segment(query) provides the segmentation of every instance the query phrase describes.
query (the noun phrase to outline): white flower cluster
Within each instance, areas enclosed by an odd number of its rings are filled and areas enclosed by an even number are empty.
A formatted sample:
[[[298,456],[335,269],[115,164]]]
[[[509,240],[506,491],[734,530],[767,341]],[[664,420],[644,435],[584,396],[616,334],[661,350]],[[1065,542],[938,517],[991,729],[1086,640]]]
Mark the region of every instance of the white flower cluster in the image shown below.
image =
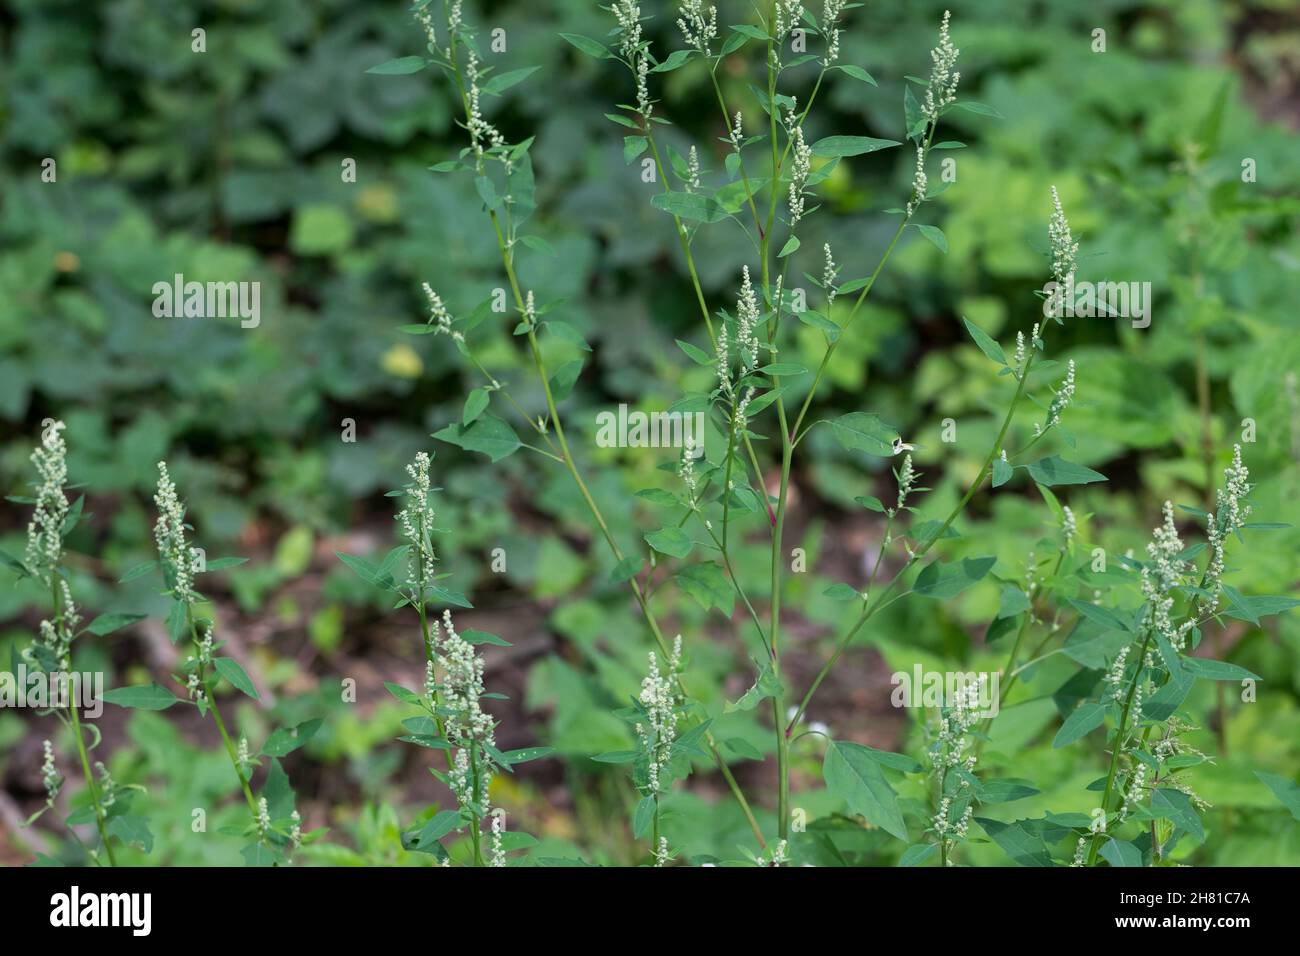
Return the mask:
[[[1153,540],[1147,545],[1147,553],[1152,563],[1143,567],[1141,574],[1141,589],[1152,610],[1152,624],[1157,634],[1166,638],[1177,651],[1182,649],[1192,625],[1191,620],[1176,628],[1170,617],[1176,591],[1189,571],[1189,565],[1178,557],[1184,549],[1174,523],[1173,504],[1167,500],[1163,507],[1163,524],[1153,531]]]
[[[932,759],[937,768],[961,767],[968,772],[972,770],[976,761],[976,755],[964,753],[971,742],[966,732],[978,721],[981,690],[985,685],[987,679],[982,675],[976,680],[966,680],[957,691],[946,713],[941,716],[936,743],[932,751]]]
[[[1134,770],[1130,784],[1125,793],[1123,802],[1120,812],[1120,821],[1126,819],[1130,812],[1140,805],[1144,796],[1145,780],[1147,767],[1144,763],[1138,762]]]
[[[772,867],[779,867],[788,862],[788,840],[781,839],[772,850],[768,865]]]
[[[98,776],[101,793],[101,807],[106,808],[112,806],[115,801],[115,795],[116,785],[108,769],[102,762],[96,761],[95,770]]]
[[[465,747],[471,742],[495,744],[493,718],[481,709],[480,699],[484,692],[483,682],[485,663],[472,644],[460,637],[455,628],[449,610],[444,610],[440,627],[435,621],[433,627],[437,649],[437,664],[443,670],[440,704],[448,711],[445,728],[449,741]]]
[[[940,110],[954,101],[960,75],[952,70],[957,60],[960,51],[952,45],[949,34],[950,12],[946,10],[942,19],[938,45],[931,51],[932,69],[922,110],[923,114],[930,123],[937,121]]]
[[[423,30],[427,39],[429,52],[434,53],[438,52],[435,26],[429,10],[430,3],[426,3],[414,11],[414,18]]]
[[[666,837],[661,836],[655,848],[655,867],[663,867],[667,865],[670,859],[670,854],[668,842]]]
[[[44,757],[41,772],[43,784],[47,793],[47,805],[52,806],[60,790],[62,783],[62,779],[55,766],[55,757],[52,745],[49,740],[43,740],[43,751]]]
[[[492,845],[491,866],[496,867],[502,867],[506,866],[503,838],[504,826],[503,814],[495,811],[492,815],[491,831],[492,835]]]
[[[1069,506],[1062,506],[1062,530],[1066,545],[1070,544],[1077,533],[1077,526],[1075,517]]]
[[[302,838],[301,823],[301,818],[298,811],[294,810],[291,814],[291,826],[289,836],[292,848],[295,850],[300,847]]]
[[[710,42],[717,38],[717,11],[715,6],[708,7],[707,20],[701,0],[681,0],[679,7],[679,17],[677,24],[687,45],[708,56]]]
[[[406,489],[407,505],[395,515],[403,535],[411,544],[409,563],[409,583],[416,591],[428,585],[434,578],[436,557],[433,549],[431,536],[435,515],[429,502],[430,490],[430,479],[429,474],[431,459],[427,452],[420,451],[406,468],[407,473],[411,480]]]
[[[911,455],[907,454],[904,458],[903,463],[897,474],[897,480],[899,492],[896,508],[891,511],[891,516],[904,507],[906,499],[914,486],[919,474],[914,470]]]
[[[175,486],[171,479],[165,462],[159,461],[158,465],[159,477],[154,501],[158,511],[154,533],[160,558],[173,576],[172,594],[179,600],[190,603],[194,600],[192,589],[194,574],[201,569],[196,551],[188,546],[185,539],[184,507],[177,495]]]
[[[62,421],[54,421],[44,429],[41,443],[35,450],[30,459],[35,466],[39,480],[34,513],[29,524],[25,558],[26,567],[45,584],[49,584],[62,556],[62,527],[69,511],[69,504],[63,492],[67,477],[66,458],[66,445],[60,432],[66,427]]]
[[[489,147],[502,147],[506,144],[504,138],[494,125],[487,121],[483,116],[480,103],[480,90],[478,84],[479,69],[477,57],[471,52],[467,57],[466,72],[468,87],[469,120],[468,125],[472,146],[477,156],[481,157],[485,149],[484,142]]]
[[[73,600],[69,586],[65,580],[59,579],[58,586],[61,603],[61,609],[54,622],[45,619],[40,622],[37,643],[55,663],[54,670],[67,671],[70,666],[70,647],[74,636],[78,631],[81,621],[81,617]]]
[[[248,775],[251,758],[248,741],[246,737],[241,734],[237,750],[237,762],[242,773],[246,776]]]
[[[436,334],[449,334],[455,341],[464,341],[463,333],[452,329],[453,318],[443,301],[428,282],[424,282],[421,287],[429,303],[430,315],[430,324],[435,324]]]
[[[839,54],[840,32],[838,25],[839,18],[843,11],[846,0],[824,0],[822,22],[821,27],[827,41],[827,47],[826,54],[822,61],[823,67],[829,67],[838,60]]]
[[[697,506],[697,497],[698,479],[694,471],[695,443],[693,438],[688,438],[685,442],[678,474],[686,487],[691,508],[695,510]]]
[[[1067,375],[1060,388],[1054,391],[1054,397],[1049,407],[1046,426],[1043,430],[1059,425],[1061,415],[1069,405],[1075,391],[1075,377],[1076,367],[1072,358],[1067,364]]]
[[[257,825],[260,837],[265,837],[271,826],[268,803],[266,797],[262,797],[258,799],[257,821]]]
[[[800,0],[776,0],[776,27],[775,36],[778,46],[787,35],[802,21],[804,10]]]
[[[645,708],[649,726],[638,722],[635,729],[648,756],[648,788],[652,794],[660,793],[661,772],[668,762],[676,735],[677,711],[677,698],[674,688],[674,676],[680,667],[681,649],[681,636],[677,635],[668,664],[667,674],[660,674],[657,655],[653,651],[648,654],[649,672],[643,683],[638,700]]]
[[[1118,701],[1122,701],[1124,696],[1123,682],[1130,646],[1126,646],[1120,650],[1112,664],[1105,678],[1105,682],[1111,689],[1111,696]]]
[[[966,836],[973,813],[973,804],[967,803],[961,815],[955,822],[951,820],[951,797],[945,796],[941,800],[939,809],[933,821],[934,827],[938,836],[942,839],[950,836],[960,840]]]
[[[619,47],[622,57],[633,70],[636,77],[637,111],[648,124],[652,111],[652,104],[649,98],[648,87],[649,58],[642,37],[639,6],[632,0],[619,0],[612,9],[621,32]]]
[[[737,111],[735,115],[734,122],[728,133],[728,140],[736,151],[740,151],[744,139],[743,126],[743,115],[741,111]]]
[[[1232,463],[1225,471],[1225,488],[1216,490],[1216,502],[1217,514],[1208,514],[1207,519],[1207,535],[1211,556],[1211,560],[1205,576],[1204,588],[1212,597],[1203,597],[1198,602],[1198,615],[1215,610],[1222,587],[1222,579],[1225,569],[1223,548],[1227,536],[1235,532],[1250,514],[1251,508],[1242,501],[1250,493],[1249,472],[1241,458],[1241,445],[1235,445]]]
[[[1049,240],[1053,262],[1052,267],[1053,274],[1058,284],[1063,284],[1075,273],[1077,266],[1078,243],[1073,240],[1069,224],[1066,218],[1055,185],[1051,189],[1053,204],[1053,212],[1049,222]],[[1063,295],[1063,290],[1058,290],[1058,295]]]
[[[806,144],[801,127],[797,123],[792,109],[787,119],[787,128],[790,132],[793,149],[791,176],[788,195],[790,211],[790,225],[792,230],[801,219],[805,210],[804,192],[811,169],[812,148]]]
[[[687,185],[688,191],[700,190],[701,186],[701,182],[700,175],[701,171],[697,148],[693,145],[689,148],[688,165],[688,181]]]
[[[839,270],[833,258],[830,244],[826,243],[823,248],[824,254],[824,266],[822,278],[823,288],[827,296],[827,319],[838,293],[837,286],[837,279]]]
[[[1014,365],[1018,372],[1023,368],[1024,362],[1027,356],[1025,338],[1022,331],[1018,331],[1016,341],[1017,342],[1014,360]]]
[[[744,411],[755,392],[751,385],[739,399],[735,391],[735,384],[756,368],[759,344],[757,329],[761,315],[756,295],[747,266],[742,266],[742,284],[737,304],[736,339],[735,349],[740,363],[738,374],[732,379],[731,348],[725,321],[720,329],[716,344],[718,382],[721,392],[735,403],[735,416],[737,429],[745,426]]]
[[[916,209],[925,199],[928,183],[925,167],[925,150],[918,145],[916,152],[916,164],[912,188],[912,193],[906,208],[906,214],[909,219]]]

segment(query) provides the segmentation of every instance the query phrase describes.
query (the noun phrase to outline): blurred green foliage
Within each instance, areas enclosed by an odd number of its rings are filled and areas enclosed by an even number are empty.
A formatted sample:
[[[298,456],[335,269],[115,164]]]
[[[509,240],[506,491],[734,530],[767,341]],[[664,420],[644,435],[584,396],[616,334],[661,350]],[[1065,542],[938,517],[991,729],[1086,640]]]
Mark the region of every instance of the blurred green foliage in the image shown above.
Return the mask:
[[[325,863],[410,862],[397,833],[431,798],[407,791],[397,709],[363,693],[364,716],[337,701],[337,677],[359,667],[420,670],[417,637],[331,558],[344,535],[381,554],[391,538],[388,490],[431,433],[456,420],[474,378],[439,337],[405,337],[397,327],[424,318],[420,282],[429,280],[460,315],[502,283],[495,247],[465,180],[427,171],[461,146],[444,90],[427,76],[367,76],[367,67],[418,50],[404,5],[335,0],[11,1],[0,19],[4,190],[0,221],[0,477],[17,494],[41,419],[66,420],[71,470],[96,515],[76,532],[78,593],[91,609],[160,609],[145,582],[113,588],[117,576],[149,556],[154,462],[170,459],[208,553],[252,553],[255,561],[227,574],[222,614],[269,623],[255,652],[279,702],[270,714],[243,702],[235,719],[247,732],[322,715],[327,722],[290,772],[347,781],[328,789],[330,838],[307,852]],[[1049,185],[1057,185],[1083,249],[1080,278],[1149,281],[1157,292],[1149,330],[1101,319],[1073,321],[1055,339],[1080,368],[1072,457],[1112,476],[1069,497],[1086,539],[1117,553],[1144,545],[1163,499],[1203,503],[1216,474],[1251,418],[1257,439],[1246,447],[1259,519],[1300,525],[1300,413],[1295,84],[1279,64],[1296,53],[1300,28],[1290,3],[1157,0],[1043,4],[952,2],[964,90],[1005,117],[951,114],[958,180],[927,209],[948,236],[948,255],[912,235],[890,263],[851,339],[837,352],[816,407],[822,413],[874,410],[903,429],[934,487],[926,510],[946,511],[979,465],[1004,388],[963,333],[961,315],[1005,341],[1040,309]],[[560,31],[603,37],[610,20],[593,2],[488,3],[476,21],[506,30],[510,65],[541,69],[488,111],[502,128],[536,135],[537,230],[556,253],[522,258],[522,278],[543,301],[556,299],[594,350],[564,413],[617,539],[632,549],[651,520],[627,496],[661,480],[653,456],[594,446],[596,412],[619,404],[661,409],[708,379],[672,343],[700,335],[673,228],[622,156],[622,133],[602,116],[632,95],[621,77],[557,39]],[[619,773],[588,758],[628,744],[627,728],[609,712],[638,687],[647,644],[564,472],[520,454],[498,464],[437,443],[441,558],[477,607],[509,611],[520,634],[548,631],[559,646],[531,662],[517,696],[531,722],[511,732],[558,749],[551,768],[509,783],[545,855],[621,863],[633,858]],[[1256,704],[1227,701],[1226,754],[1197,772],[1197,788],[1216,809],[1197,863],[1300,863],[1297,828],[1251,771],[1295,776],[1300,764],[1300,618],[1285,615],[1223,637],[1221,654],[1266,677]],[[998,667],[1002,658],[973,637],[998,609],[991,581],[942,606],[905,601],[881,615],[843,666],[857,669],[826,714],[837,735],[916,753],[915,726],[859,711],[867,664]],[[785,600],[803,616],[807,653],[822,651],[852,611],[821,593],[854,562],[841,533],[866,526],[853,497],[889,487],[881,462],[843,453],[823,428],[809,436],[792,545],[807,548],[810,570]],[[224,757],[147,712],[106,734],[115,776],[147,784],[158,845],[152,863],[235,863],[235,846],[182,840],[189,810],[226,792]],[[868,5],[851,13],[842,60],[867,68],[881,85],[833,81],[813,115],[816,131],[902,138],[903,75],[924,72],[941,4]],[[822,242],[833,243],[847,279],[870,270],[892,230],[881,209],[899,204],[912,172],[907,150],[843,161],[820,189],[828,213],[813,219],[794,267],[818,273]],[[1044,793],[1015,805],[1016,816],[1089,807],[1084,786],[1098,774],[1096,752],[1051,749],[1052,692],[1070,671],[1060,657],[1024,677],[1018,740],[997,741]],[[1011,570],[1048,525],[1038,495],[1021,483],[976,501],[950,554],[995,554]],[[693,686],[735,699],[752,670],[718,618],[668,587],[658,596],[690,643]],[[179,272],[188,279],[261,281],[263,321],[154,319],[151,286]],[[694,63],[663,78],[664,141],[720,167],[719,128],[702,65]],[[669,837],[728,858],[747,833],[737,810],[707,781],[672,798]],[[1246,593],[1289,594],[1296,586],[1300,531],[1272,533],[1238,572]],[[749,251],[738,231],[702,231],[695,246],[705,293],[725,305]],[[529,409],[542,398],[504,325],[479,331],[486,363]],[[809,831],[806,859],[893,862],[899,849],[883,833],[853,829],[829,841]],[[819,744],[807,737],[795,750],[796,803],[814,816],[836,808],[821,786]],[[36,619],[32,591],[0,587],[0,657],[29,638]],[[77,651],[109,663],[115,686],[147,667],[129,635]],[[721,717],[714,732],[768,752],[771,734],[746,712]],[[25,722],[1,713],[0,771],[10,782],[30,772],[12,764]],[[757,546],[738,552],[738,572],[756,599],[765,596],[766,552]],[[740,64],[720,78],[729,101],[758,115]],[[0,545],[20,552],[25,520],[15,506],[0,521]],[[645,4],[652,32],[671,28],[670,4]],[[1271,121],[1277,84],[1291,83],[1292,110]],[[552,365],[580,355],[574,344],[547,343]],[[806,328],[800,362],[820,358],[820,337]],[[722,2],[721,24],[744,22],[746,4]],[[742,778],[766,783],[771,771],[737,760]],[[1210,721],[1215,688],[1201,683],[1196,704]],[[943,418],[959,422],[955,446],[938,440]],[[491,548],[509,555],[505,576],[490,571]],[[1107,29],[1106,53],[1089,49],[1095,27]],[[57,160],[57,183],[41,182],[44,158]],[[206,53],[191,52],[191,30],[206,30]],[[355,419],[358,442],[342,442],[343,420]],[[1242,160],[1255,162],[1257,182],[1242,182]]]

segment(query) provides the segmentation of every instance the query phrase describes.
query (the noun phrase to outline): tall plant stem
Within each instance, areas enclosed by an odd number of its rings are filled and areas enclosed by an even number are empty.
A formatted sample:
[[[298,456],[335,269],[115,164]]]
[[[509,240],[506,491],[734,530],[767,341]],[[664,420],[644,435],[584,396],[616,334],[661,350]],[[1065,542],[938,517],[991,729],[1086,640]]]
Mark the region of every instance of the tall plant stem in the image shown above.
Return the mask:
[[[258,805],[252,793],[248,778],[245,774],[239,762],[237,750],[229,734],[214,695],[211,680],[204,664],[199,662],[201,681],[209,709],[231,763],[234,769],[253,818],[255,826],[259,818]],[[193,614],[192,605],[186,602],[185,612],[187,625],[193,643],[197,651],[200,644],[197,634],[197,629]]]
[[[117,866],[115,856],[106,831],[106,818],[97,781],[92,771],[81,725],[76,695],[73,694],[69,708],[72,729],[84,778],[90,795],[98,832],[111,866]],[[51,571],[51,596],[57,625],[62,629],[63,623],[63,612],[57,586],[57,574]]]

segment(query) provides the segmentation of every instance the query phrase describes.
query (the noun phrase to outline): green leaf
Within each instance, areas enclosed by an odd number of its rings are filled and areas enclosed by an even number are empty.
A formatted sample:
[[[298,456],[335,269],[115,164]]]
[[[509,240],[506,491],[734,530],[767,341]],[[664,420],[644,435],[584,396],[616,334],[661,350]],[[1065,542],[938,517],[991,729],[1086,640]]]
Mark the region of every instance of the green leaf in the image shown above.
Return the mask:
[[[844,801],[852,813],[857,814],[901,840],[908,839],[905,825],[895,792],[886,779],[878,762],[860,745],[847,742],[833,741],[828,744],[823,765],[823,774],[830,793]]]
[[[981,803],[1001,803],[1012,802],[1037,795],[1041,792],[1029,781],[1013,778],[1000,778],[982,784],[978,793],[978,797]]]
[[[610,574],[610,578],[613,583],[623,583],[633,578],[644,568],[645,560],[638,556],[628,556],[620,560]]]
[[[468,643],[476,646],[486,644],[496,646],[508,647],[513,646],[511,642],[497,635],[474,629],[468,629],[460,633],[461,638]]]
[[[1300,820],[1300,786],[1290,779],[1274,774],[1255,770],[1255,776],[1269,788],[1276,797],[1298,822]]]
[[[1070,605],[1083,616],[1109,630],[1128,632],[1132,633],[1134,629],[1130,622],[1113,611],[1098,605],[1073,599],[1068,599]]]
[[[466,450],[485,454],[495,463],[515,452],[522,446],[514,430],[503,420],[490,414],[486,414],[468,426],[459,423],[450,425],[431,436]]]
[[[693,540],[679,528],[670,526],[644,535],[644,540],[656,551],[678,558],[685,558],[690,552],[694,545]]]
[[[155,683],[147,685],[140,685],[114,689],[103,693],[102,698],[105,702],[128,708],[151,710],[164,710],[182,701],[169,690]]]
[[[838,601],[861,600],[861,593],[848,584],[837,582],[829,586],[823,591],[823,595]]]
[[[467,426],[477,419],[487,408],[490,400],[490,393],[487,388],[480,387],[471,390],[466,399],[462,413],[462,424]]]
[[[725,616],[730,618],[734,610],[735,591],[722,568],[716,562],[704,562],[690,565],[680,570],[675,576],[678,586],[693,598],[707,611],[715,606]]]
[[[560,366],[552,375],[549,382],[554,402],[561,402],[568,397],[581,374],[585,363],[580,359],[576,359]]]
[[[385,589],[393,587],[394,582],[392,576],[365,558],[336,551],[336,556],[366,582]]]
[[[992,486],[996,488],[1005,484],[1013,476],[1013,469],[1009,462],[1001,458],[995,458],[992,467]]]
[[[314,718],[289,728],[279,728],[270,735],[261,749],[261,755],[277,758],[285,756],[304,745],[313,737],[323,724],[323,719]]]
[[[1001,346],[976,325],[969,320],[963,317],[963,321],[971,337],[983,353],[992,360],[1003,366],[1008,364]],[[997,461],[1002,459],[995,459],[995,466]]]
[[[134,813],[122,813],[110,818],[107,822],[106,831],[109,836],[116,837],[125,844],[137,846],[147,854],[151,852],[153,847],[153,836],[148,826],[147,820],[144,816]]]
[[[493,182],[486,174],[475,177],[475,189],[481,199],[488,210],[495,210],[500,206],[501,201]]]
[[[854,412],[833,421],[832,426],[835,437],[841,446],[849,450],[863,451],[878,457],[893,457],[893,440],[898,434],[897,430],[883,421],[878,415],[861,412]]]
[[[586,54],[599,59],[612,58],[612,53],[601,44],[584,36],[566,33],[560,33],[561,37],[576,48]]]
[[[813,155],[821,157],[845,157],[861,155],[892,147],[902,145],[897,141],[862,136],[836,135],[824,138],[814,143],[812,149]]]
[[[763,760],[763,754],[758,748],[748,741],[742,738],[736,737],[726,739],[724,744],[729,750],[738,756],[746,759],[759,760]]]
[[[426,68],[428,62],[424,57],[416,56],[407,56],[399,58],[392,59],[366,70],[367,74],[386,75],[407,75],[416,73]]]
[[[405,849],[417,852],[430,852],[432,845],[461,825],[461,816],[458,810],[444,810],[437,813],[426,822],[417,833],[403,835],[402,844]]]
[[[536,747],[522,748],[500,754],[511,766],[548,756],[555,752],[555,748],[548,746],[534,746]]]
[[[119,613],[115,614],[106,614],[96,617],[86,628],[88,632],[101,636],[106,635],[143,619],[148,616],[143,614]]]
[[[927,597],[938,599],[948,599],[956,596],[985,577],[996,563],[996,557],[982,557],[980,558],[968,558],[949,564],[936,561],[928,565],[920,572],[912,589],[914,593]]]
[[[242,565],[250,559],[243,557],[222,557],[207,562],[205,572],[214,572]]]
[[[232,658],[222,657],[216,657],[213,662],[218,673],[233,685],[237,689],[253,699],[260,699],[257,691],[252,682],[240,664]]]
[[[137,565],[131,569],[119,579],[118,583],[126,583],[144,576],[155,570],[158,566],[157,561],[150,561]]]
[[[785,257],[797,251],[800,246],[800,241],[796,235],[791,235],[778,254],[778,258]]]
[[[1054,739],[1052,745],[1054,749],[1059,749],[1081,738],[1104,723],[1106,708],[1103,704],[1096,702],[1084,702],[1077,707],[1066,719]]]
[[[989,836],[1017,865],[1029,867],[1043,867],[1052,865],[1052,860],[1041,836],[1026,829],[1023,821],[1007,823],[984,818],[974,818]]]
[[[705,194],[674,191],[654,195],[651,200],[652,206],[684,220],[711,223],[727,218],[727,212],[717,200]]]
[[[1040,484],[1048,486],[1084,484],[1108,480],[1106,476],[1086,467],[1062,459],[1058,456],[1050,456],[1034,462],[1026,466],[1031,477]]]
[[[1200,818],[1189,796],[1181,791],[1170,788],[1158,788],[1152,794],[1151,811],[1155,816],[1169,819],[1199,842],[1205,840],[1205,832]]]
[[[653,67],[650,71],[654,73],[666,72],[670,72],[679,68],[687,62],[696,51],[689,49],[680,49],[672,51],[667,59]]]
[[[866,495],[854,497],[855,502],[871,510],[881,513],[886,513],[886,508],[880,500],[874,496]]]
[[[675,342],[681,350],[698,365],[705,366],[709,366],[713,365],[716,359],[697,346],[679,339]]]
[[[1027,594],[1017,586],[1007,585],[1002,588],[996,619],[1000,620],[1013,617],[1031,608],[1032,604]]]
[[[1260,676],[1238,665],[1227,662],[1212,659],[1189,656],[1181,658],[1182,667],[1194,677],[1211,680],[1237,681],[1246,680],[1263,680]]]
[[[918,229],[924,237],[934,245],[942,252],[946,254],[948,251],[948,245],[946,237],[940,228],[932,225],[921,224],[917,224]]]
[[[878,86],[876,80],[865,70],[855,65],[847,64],[832,66],[831,69],[836,69],[857,80],[868,83],[873,86]]]
[[[1102,847],[1099,853],[1114,867],[1141,867],[1143,863],[1143,853],[1136,845],[1128,841],[1120,841],[1111,836]]]
[[[650,828],[653,822],[656,806],[654,795],[646,795],[639,800],[634,812],[633,825],[633,835],[635,839],[640,839]]]
[[[491,95],[498,95],[517,84],[538,70],[536,66],[515,69],[494,75],[481,86],[481,92]]]
[[[781,683],[773,673],[769,663],[764,662],[755,683],[735,702],[727,702],[724,706],[724,713],[730,713],[751,710],[764,700],[771,697],[775,697],[781,689]]]
[[[624,137],[624,146],[623,153],[625,164],[631,164],[634,160],[648,149],[648,140],[645,136],[637,135],[629,135]]]
[[[937,844],[927,844],[910,845],[901,856],[898,865],[902,867],[912,867],[919,866],[936,853],[938,849]]]
[[[384,685],[391,695],[398,700],[413,705],[421,705],[424,699],[418,694],[396,683],[385,681]]]
[[[640,756],[639,751],[631,750],[627,751],[615,751],[607,752],[596,755],[591,758],[593,761],[605,763],[618,764],[630,763],[635,761]]]

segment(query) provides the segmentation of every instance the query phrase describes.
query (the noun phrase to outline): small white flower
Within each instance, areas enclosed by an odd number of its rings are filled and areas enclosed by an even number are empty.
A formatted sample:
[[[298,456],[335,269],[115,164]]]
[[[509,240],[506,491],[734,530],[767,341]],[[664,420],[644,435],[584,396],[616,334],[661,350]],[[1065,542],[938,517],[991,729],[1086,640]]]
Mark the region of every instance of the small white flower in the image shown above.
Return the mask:
[[[708,55],[710,42],[717,37],[717,7],[709,6],[706,19],[702,0],[682,0],[679,4],[679,16],[677,24],[688,46]]]
[[[1078,250],[1078,243],[1074,241],[1055,186],[1051,190],[1053,205],[1053,211],[1049,224],[1049,239],[1053,261],[1052,268],[1053,274],[1057,282],[1062,285],[1075,273],[1077,266],[1076,258]],[[1058,295],[1063,294],[1058,288]]]
[[[952,70],[956,62],[960,51],[952,45],[949,34],[950,12],[946,10],[942,19],[938,45],[931,51],[932,69],[922,109],[922,113],[930,123],[936,122],[941,109],[954,101],[960,75]]]
[[[258,803],[258,809],[257,824],[260,836],[264,838],[271,826],[268,803],[266,797],[260,797]]]
[[[1071,509],[1067,506],[1062,506],[1063,517],[1062,522],[1062,530],[1067,547],[1073,539],[1077,532],[1076,520]]]
[[[49,740],[43,740],[43,747],[44,758],[41,771],[43,784],[47,793],[47,805],[52,806],[60,790],[62,783],[62,779],[55,766],[55,757],[52,745]]]
[[[67,478],[66,455],[67,449],[61,433],[65,426],[62,421],[54,421],[44,429],[41,443],[30,456],[40,482],[37,486],[35,510],[28,526],[28,537],[25,555],[25,564],[39,580],[48,585],[62,557],[62,528],[69,510],[64,488]]]
[[[912,189],[912,193],[906,208],[906,214],[908,218],[912,216],[916,208],[925,200],[928,183],[924,165],[925,161],[925,153],[922,147],[918,146],[916,152],[916,164]]]

